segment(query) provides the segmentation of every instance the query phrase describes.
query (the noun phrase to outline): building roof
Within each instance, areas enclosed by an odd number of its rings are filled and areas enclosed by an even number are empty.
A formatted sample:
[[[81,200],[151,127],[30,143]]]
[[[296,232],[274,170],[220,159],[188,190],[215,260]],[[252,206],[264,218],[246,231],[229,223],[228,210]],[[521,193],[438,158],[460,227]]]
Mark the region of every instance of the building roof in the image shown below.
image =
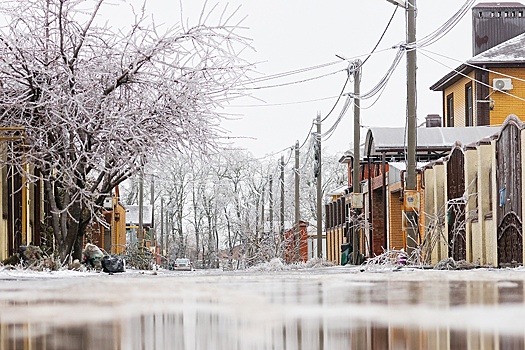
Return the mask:
[[[476,5],[473,7],[474,9],[479,8],[517,8],[525,6],[522,3],[518,2],[483,2],[485,3],[480,3]]]
[[[499,65],[510,65],[517,66],[525,64],[525,33],[524,33],[517,36],[491,48],[473,57],[443,77],[429,88],[434,91],[441,91],[467,74],[474,70],[476,66],[486,65],[490,66]]]
[[[442,151],[448,151],[458,142],[464,145],[474,142],[493,135],[500,131],[500,127],[483,126],[477,127],[444,127],[418,128],[417,133],[417,152]],[[402,152],[406,149],[406,144],[405,139],[406,135],[405,128],[401,127],[396,128],[378,127],[369,129],[366,136],[365,147],[366,156],[375,156],[383,153],[388,154],[392,154]]]
[[[491,64],[521,63],[525,63],[525,32],[481,53],[468,60],[467,63],[474,65]]]

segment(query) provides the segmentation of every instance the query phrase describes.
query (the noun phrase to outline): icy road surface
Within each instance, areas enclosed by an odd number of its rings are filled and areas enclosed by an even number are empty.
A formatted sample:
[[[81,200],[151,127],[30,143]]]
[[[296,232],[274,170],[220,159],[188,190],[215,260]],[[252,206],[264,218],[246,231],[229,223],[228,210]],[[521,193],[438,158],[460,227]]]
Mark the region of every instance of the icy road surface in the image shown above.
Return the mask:
[[[0,269],[0,349],[218,349],[328,349],[525,349],[525,269],[446,271],[404,269],[395,272],[391,270],[362,271],[355,267],[329,267],[310,269],[275,271],[203,271],[183,272],[161,271],[129,271],[123,274],[85,273],[66,271],[42,273]]]

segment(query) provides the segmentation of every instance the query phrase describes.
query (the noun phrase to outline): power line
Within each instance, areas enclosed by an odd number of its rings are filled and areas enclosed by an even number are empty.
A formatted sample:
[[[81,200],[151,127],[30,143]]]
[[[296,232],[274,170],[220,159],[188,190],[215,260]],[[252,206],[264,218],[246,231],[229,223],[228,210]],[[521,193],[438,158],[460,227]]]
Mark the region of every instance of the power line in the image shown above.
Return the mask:
[[[372,50],[368,55],[363,61],[360,66],[362,67],[372,55],[375,51],[384,37],[397,11],[398,7],[399,6],[395,6],[395,8],[384,30],[376,44]]]
[[[407,49],[412,50],[410,49],[420,48],[431,45],[439,40],[454,28],[465,15],[472,7],[476,0],[467,0],[459,10],[449,19],[442,25],[436,29],[431,33],[423,38],[416,41],[407,45]]]
[[[398,6],[395,6],[395,8],[386,26],[377,42],[371,51],[363,61],[360,65],[359,67],[355,67],[353,68],[354,70],[359,69],[365,64],[368,59],[372,56],[384,37],[397,11]],[[347,80],[346,80],[340,93],[338,98],[331,109],[325,117],[321,119],[321,122],[324,122],[331,114],[340,100],[343,94],[347,84],[349,82],[350,78],[350,69],[349,67],[348,73]]]
[[[334,95],[334,96],[325,97],[321,98],[307,100],[290,102],[278,103],[259,104],[247,105],[231,105],[227,107],[241,108],[262,107],[266,107],[281,106],[299,104],[307,103],[316,102],[332,99],[339,97]]]
[[[346,69],[342,70],[339,70],[321,75],[296,81],[289,82],[278,84],[264,86],[254,87],[245,87],[244,90],[257,90],[270,88],[281,87],[298,84],[315,80],[319,79],[336,74],[343,71],[346,71]]]
[[[252,79],[251,78],[250,83],[257,83],[269,80],[283,78],[281,77],[286,77],[291,75],[303,73],[309,71],[327,67],[330,66],[340,63],[340,61],[334,61],[332,62],[326,63],[304,68],[300,68],[295,70],[283,72],[257,78]]]
[[[428,50],[421,50],[423,55],[433,61],[445,67],[446,67],[460,75],[471,80],[472,81],[484,86],[491,88],[493,87],[491,85],[478,80],[467,75],[462,72],[461,72],[456,69],[452,68],[444,63],[441,62],[431,57],[423,52]],[[507,92],[508,91],[500,90],[499,92],[522,101],[525,101],[525,98],[520,97]],[[474,67],[482,69],[479,67],[475,66]],[[493,73],[498,73],[499,75],[498,71]],[[508,76],[511,77],[513,76]]]
[[[454,61],[458,62],[461,64],[474,68],[491,73],[497,74],[506,77],[514,79],[525,83],[525,79],[518,77],[510,75],[489,69],[484,67],[469,63],[468,61],[461,61],[461,60],[438,53],[431,51],[427,49],[422,49],[420,50],[425,51],[431,54]],[[457,71],[454,69],[450,69],[455,71]]]

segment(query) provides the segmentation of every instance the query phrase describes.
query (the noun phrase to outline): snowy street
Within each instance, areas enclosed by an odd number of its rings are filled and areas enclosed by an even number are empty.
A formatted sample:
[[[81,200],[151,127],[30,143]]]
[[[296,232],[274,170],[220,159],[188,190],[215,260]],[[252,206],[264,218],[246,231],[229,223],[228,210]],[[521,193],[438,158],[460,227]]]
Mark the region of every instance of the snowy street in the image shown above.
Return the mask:
[[[12,270],[0,270],[0,349],[296,349],[523,349],[525,334],[525,293],[524,289],[525,269],[485,269],[461,271],[443,271],[408,269],[392,270],[364,270],[358,267],[340,267],[293,269],[284,266],[280,269],[235,271],[199,270],[190,272],[156,271],[129,271],[122,274],[114,274],[62,271],[49,273]]]

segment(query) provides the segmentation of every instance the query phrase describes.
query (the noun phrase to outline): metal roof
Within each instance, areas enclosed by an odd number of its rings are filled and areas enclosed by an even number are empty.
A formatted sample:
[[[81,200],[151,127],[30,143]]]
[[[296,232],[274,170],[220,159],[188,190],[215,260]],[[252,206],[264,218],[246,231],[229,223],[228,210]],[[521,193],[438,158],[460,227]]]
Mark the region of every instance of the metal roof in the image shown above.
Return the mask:
[[[481,53],[468,60],[467,63],[475,65],[490,63],[525,63],[525,32]]]
[[[417,152],[440,151],[448,151],[458,142],[464,145],[475,142],[487,137],[494,135],[500,131],[500,127],[482,126],[477,127],[443,127],[421,128],[417,129]],[[396,128],[378,127],[369,129],[366,136],[364,156],[372,156],[379,155],[383,153],[390,154],[402,152],[406,149],[406,144],[405,139],[406,135],[405,128],[401,127]]]
[[[522,3],[518,2],[483,2],[485,3],[480,3],[476,5],[473,7],[474,9],[479,8],[516,8],[525,6]]]

